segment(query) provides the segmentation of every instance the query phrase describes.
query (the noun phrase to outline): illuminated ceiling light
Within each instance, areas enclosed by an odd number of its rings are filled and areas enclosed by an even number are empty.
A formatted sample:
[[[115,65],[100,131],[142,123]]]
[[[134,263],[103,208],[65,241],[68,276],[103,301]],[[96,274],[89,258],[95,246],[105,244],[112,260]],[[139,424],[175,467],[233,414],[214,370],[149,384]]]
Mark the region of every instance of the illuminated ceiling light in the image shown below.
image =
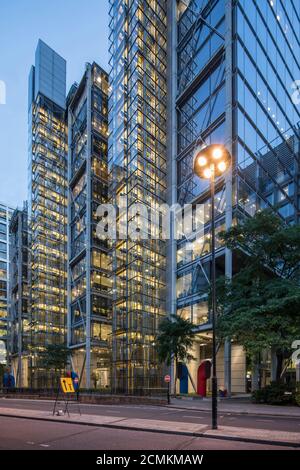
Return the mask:
[[[201,167],[205,167],[203,166],[207,165],[207,158],[205,156],[201,156],[197,158],[197,164]]]
[[[218,168],[220,172],[224,172],[226,169],[226,164],[225,162],[221,162],[218,164]]]
[[[212,175],[212,172],[210,168],[206,168],[203,173],[204,177],[208,179],[210,179]]]
[[[276,16],[278,17],[276,17],[279,22],[280,20],[281,19],[279,15]]]
[[[214,159],[219,159],[223,156],[223,152],[221,148],[215,148],[213,151],[212,155]]]

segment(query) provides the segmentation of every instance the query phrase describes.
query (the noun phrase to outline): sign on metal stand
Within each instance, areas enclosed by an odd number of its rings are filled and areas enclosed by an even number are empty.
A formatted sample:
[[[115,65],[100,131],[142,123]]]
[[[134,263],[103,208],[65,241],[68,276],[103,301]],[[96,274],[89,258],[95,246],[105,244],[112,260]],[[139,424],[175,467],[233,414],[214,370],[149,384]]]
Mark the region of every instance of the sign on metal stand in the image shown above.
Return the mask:
[[[53,415],[60,415],[60,412],[62,412],[64,416],[67,413],[70,418],[69,408],[69,404],[75,401],[77,402],[79,414],[81,415],[81,412],[78,397],[78,393],[76,393],[74,386],[73,381],[71,377],[64,377],[60,378],[55,401],[53,411]],[[62,403],[64,407],[62,411],[58,409],[58,405]],[[70,400],[71,397],[73,393],[75,400]],[[62,399],[59,398],[62,393]]]
[[[62,377],[64,378],[60,378],[60,382],[61,386],[63,392],[67,394],[70,393],[75,393],[75,391],[73,383],[72,378],[66,377]]]

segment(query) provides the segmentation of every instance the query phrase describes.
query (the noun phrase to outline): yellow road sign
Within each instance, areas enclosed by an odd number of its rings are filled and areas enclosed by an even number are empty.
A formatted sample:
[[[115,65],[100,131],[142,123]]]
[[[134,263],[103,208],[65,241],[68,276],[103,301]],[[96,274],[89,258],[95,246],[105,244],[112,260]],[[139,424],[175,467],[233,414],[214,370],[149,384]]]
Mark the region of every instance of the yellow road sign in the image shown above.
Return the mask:
[[[72,378],[68,377],[62,377],[64,378],[60,378],[61,387],[64,393],[75,393],[74,387],[73,384]]]

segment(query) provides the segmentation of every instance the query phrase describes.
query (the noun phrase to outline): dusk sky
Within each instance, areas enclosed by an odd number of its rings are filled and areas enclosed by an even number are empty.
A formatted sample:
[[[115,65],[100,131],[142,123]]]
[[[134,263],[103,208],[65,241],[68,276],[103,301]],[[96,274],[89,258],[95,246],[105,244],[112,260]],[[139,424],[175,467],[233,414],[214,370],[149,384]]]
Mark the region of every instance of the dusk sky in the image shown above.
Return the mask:
[[[20,206],[23,200],[27,199],[27,95],[29,70],[34,61],[35,51],[39,37],[67,60],[67,92],[72,82],[80,80],[83,73],[85,63],[95,61],[108,71],[108,42],[109,4],[108,0],[53,0],[49,2],[38,0],[0,0],[0,80],[6,84],[6,104],[0,104],[0,201],[12,206]]]

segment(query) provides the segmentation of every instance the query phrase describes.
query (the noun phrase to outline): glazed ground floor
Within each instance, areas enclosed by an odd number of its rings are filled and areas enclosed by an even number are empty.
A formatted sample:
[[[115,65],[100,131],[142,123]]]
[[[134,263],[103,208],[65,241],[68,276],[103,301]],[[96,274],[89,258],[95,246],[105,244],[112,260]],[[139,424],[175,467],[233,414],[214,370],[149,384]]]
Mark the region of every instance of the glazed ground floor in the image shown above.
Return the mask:
[[[198,335],[190,352],[194,359],[184,364],[179,365],[178,370],[177,393],[188,394],[196,394],[206,396],[211,393],[212,351],[212,336],[210,332],[206,332]],[[230,342],[229,344],[218,346],[217,353],[217,368],[218,388],[225,393],[230,393],[237,394],[249,392],[249,376],[250,372],[247,368],[246,354],[242,346]]]
[[[136,361],[129,362],[118,369],[114,368],[111,363],[109,351],[105,349],[92,350],[88,359],[89,368],[87,368],[87,357],[85,349],[75,349],[70,356],[70,363],[68,368],[78,373],[81,388],[89,388],[110,393],[138,393],[143,382],[143,389],[155,394],[155,390],[160,391],[168,386],[162,378],[169,370],[151,366],[140,367]],[[268,385],[276,376],[276,356],[270,351],[266,351],[261,354],[258,363],[254,365],[250,361],[241,345],[230,342],[217,347],[217,371],[218,387],[220,394],[231,395],[249,393],[254,390]],[[185,364],[181,363],[177,369],[177,379],[176,392],[183,394],[195,394],[203,396],[209,396],[211,392],[212,340],[211,331],[204,331],[197,335],[190,352],[194,359]],[[11,371],[14,376],[17,387],[41,388],[45,387],[50,388],[53,381],[46,371],[37,369],[34,365],[34,359],[28,354],[20,358],[16,357],[11,358]],[[286,370],[285,378],[295,380],[295,368],[292,366]],[[171,390],[174,391],[175,368],[171,368]],[[114,390],[113,381],[114,374],[118,379],[118,387]],[[88,369],[90,374],[88,382],[87,373]]]
[[[266,386],[273,380],[275,380],[277,362],[276,355],[269,351],[263,351],[260,355],[258,362],[254,365],[247,356],[243,346],[230,341],[217,347],[217,362],[216,360],[217,371],[218,389],[221,395],[227,395],[245,394]],[[211,392],[212,352],[212,335],[211,331],[198,333],[190,353],[194,359],[177,367],[177,376],[178,378],[176,388],[177,393],[186,394],[195,394],[203,396],[209,396]],[[294,380],[296,371],[294,365],[290,365],[286,370],[284,375],[286,380]],[[175,377],[175,370],[173,371],[173,381]]]

